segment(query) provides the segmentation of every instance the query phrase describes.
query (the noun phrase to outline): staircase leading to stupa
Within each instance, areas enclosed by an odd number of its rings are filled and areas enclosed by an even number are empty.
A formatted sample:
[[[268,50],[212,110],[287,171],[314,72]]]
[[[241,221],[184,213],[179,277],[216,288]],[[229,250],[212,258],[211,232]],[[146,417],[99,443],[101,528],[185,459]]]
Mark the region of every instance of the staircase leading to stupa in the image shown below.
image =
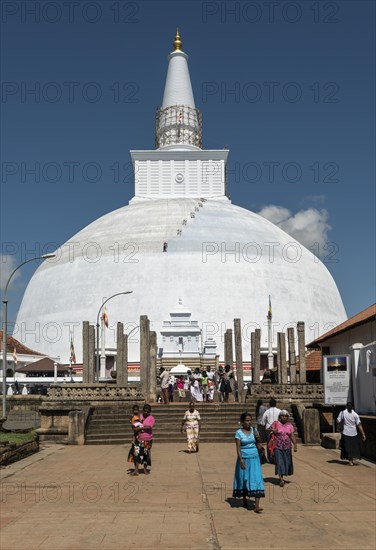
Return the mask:
[[[256,400],[249,400],[246,404],[228,403],[197,404],[196,409],[200,412],[202,423],[201,421],[200,441],[205,443],[214,442],[233,442],[234,434],[239,426],[239,417],[242,412],[248,411],[255,417]],[[116,444],[131,444],[133,436],[130,423],[130,405],[113,407],[109,406],[95,407],[88,421],[85,438],[85,444],[95,445]],[[156,422],[153,431],[155,442],[162,443],[180,442],[184,444],[186,440],[185,434],[179,433],[183,416],[188,407],[186,403],[174,403],[169,405],[157,404],[152,404],[152,413]],[[291,414],[291,404],[280,403],[279,407],[287,409]]]
[[[195,198],[175,197],[177,198],[155,199],[151,201],[146,201],[143,206],[144,214],[148,220],[147,226],[139,219],[134,219],[132,225],[132,234],[134,239],[137,244],[137,252],[141,253],[146,252],[168,253],[173,251],[179,249],[181,240],[186,238],[186,234],[198,218],[201,211],[206,201],[205,199]],[[133,216],[132,201],[130,205],[129,215]],[[168,244],[165,251],[164,248],[164,243]]]

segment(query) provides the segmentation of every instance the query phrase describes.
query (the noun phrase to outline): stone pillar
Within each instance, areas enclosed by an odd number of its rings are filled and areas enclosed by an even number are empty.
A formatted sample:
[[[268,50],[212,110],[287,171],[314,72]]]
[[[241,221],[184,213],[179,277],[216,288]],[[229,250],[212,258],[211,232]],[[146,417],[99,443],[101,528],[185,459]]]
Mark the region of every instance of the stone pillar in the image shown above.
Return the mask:
[[[281,357],[280,340],[280,336],[278,335],[282,334],[278,332],[277,335],[277,379],[279,384],[283,383],[282,382],[282,364]]]
[[[128,335],[124,333],[123,338],[123,354],[122,373],[124,386],[128,386]]]
[[[140,317],[140,375],[141,391],[145,397],[147,400],[149,395],[150,365],[150,326],[148,318],[145,314]]]
[[[84,321],[83,324],[83,383],[85,384],[89,383],[89,321]]]
[[[252,356],[254,372],[259,374],[258,375],[258,380],[260,380],[260,366],[261,360],[260,356],[261,342],[261,329],[255,329],[254,338],[254,357]]]
[[[150,382],[149,401],[155,402],[157,393],[156,389],[157,383],[157,335],[155,331],[150,331]]]
[[[116,385],[122,387],[124,386],[123,373],[123,367],[124,345],[124,341],[123,336],[124,326],[122,322],[117,322],[117,337],[116,341],[117,343],[116,366]]]
[[[244,403],[244,397],[245,393],[243,387],[244,389],[243,365],[242,348],[241,319],[234,319],[234,326],[235,346],[236,368],[236,374],[238,386],[238,398],[240,403]]]
[[[68,445],[85,445],[85,415],[83,411],[79,410],[69,411],[68,420]]]
[[[260,382],[260,366],[258,362],[256,367],[255,362],[255,355],[256,357],[255,348],[255,334],[253,331],[251,334],[251,349],[252,369],[252,384],[259,384]]]
[[[280,383],[285,384],[289,383],[288,382],[287,361],[286,363],[286,342],[285,335],[283,332],[279,332],[278,335],[278,346],[279,344],[281,367],[280,366],[281,372],[281,378],[279,378],[280,382]]]
[[[288,352],[289,360],[290,378],[290,382],[291,384],[295,384],[297,382],[296,377],[296,362],[295,345],[294,328],[290,326],[287,330],[288,338]]]
[[[304,322],[298,322],[297,325],[298,344],[299,366],[300,364],[299,373],[299,384],[306,384],[306,368],[305,345],[305,326]]]
[[[225,365],[229,364],[232,369],[233,365],[233,344],[232,333],[232,329],[227,329],[225,332],[225,351],[224,355],[225,361]]]
[[[311,408],[313,409],[304,409],[303,414],[303,430],[304,444],[316,445],[320,445],[321,438],[320,435],[320,429],[319,410]]]
[[[94,325],[89,325],[89,346],[88,344],[89,352],[89,383],[95,383],[96,381],[96,372],[95,351],[95,345],[96,341],[95,336],[95,329]]]

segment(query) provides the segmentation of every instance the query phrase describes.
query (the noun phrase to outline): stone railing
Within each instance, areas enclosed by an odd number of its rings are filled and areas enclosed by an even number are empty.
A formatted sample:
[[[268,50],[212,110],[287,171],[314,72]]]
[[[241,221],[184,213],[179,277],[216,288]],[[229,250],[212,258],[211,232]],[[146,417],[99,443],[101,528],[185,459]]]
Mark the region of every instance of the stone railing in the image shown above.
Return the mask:
[[[144,397],[138,386],[118,387],[112,384],[71,384],[56,385],[49,387],[48,396],[44,398],[43,402],[58,401],[91,401],[95,402],[102,401],[125,401],[144,400]]]
[[[269,397],[274,397],[278,400],[282,401],[289,400],[307,400],[311,402],[318,401],[322,401],[324,398],[323,384],[255,384],[248,386],[248,391],[247,396],[256,397],[267,399]]]

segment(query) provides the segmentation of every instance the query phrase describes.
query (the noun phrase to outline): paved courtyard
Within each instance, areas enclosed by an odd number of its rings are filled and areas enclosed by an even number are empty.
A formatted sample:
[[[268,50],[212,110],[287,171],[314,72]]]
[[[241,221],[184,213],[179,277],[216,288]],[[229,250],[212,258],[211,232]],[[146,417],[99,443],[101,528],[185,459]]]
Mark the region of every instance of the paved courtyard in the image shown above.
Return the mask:
[[[154,445],[153,452],[153,468],[150,476],[130,477],[126,460],[128,449],[121,446],[88,446],[80,447],[56,445],[46,446],[40,453],[2,469],[1,550],[42,549],[141,549],[154,548],[222,550],[240,548],[309,549],[375,549],[375,464],[363,461],[354,468],[341,464],[338,451],[301,446],[294,456],[295,474],[284,488],[277,486],[273,465],[263,465],[267,497],[262,500],[264,511],[261,515],[242,508],[241,501],[231,499],[232,480],[235,461],[235,444],[202,444],[198,454],[185,454],[185,440],[180,443]]]

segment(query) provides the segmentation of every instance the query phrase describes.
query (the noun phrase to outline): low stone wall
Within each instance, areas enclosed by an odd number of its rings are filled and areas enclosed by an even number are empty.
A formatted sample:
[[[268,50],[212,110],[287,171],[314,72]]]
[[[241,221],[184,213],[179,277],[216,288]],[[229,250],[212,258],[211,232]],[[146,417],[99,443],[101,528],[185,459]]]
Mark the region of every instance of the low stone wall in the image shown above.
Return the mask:
[[[310,405],[302,403],[293,403],[291,406],[296,423],[304,444],[309,445],[320,445],[321,438],[320,437],[320,424],[318,411]]]
[[[47,396],[43,398],[43,402],[39,409],[41,420],[41,427],[36,431],[41,441],[52,441],[77,445],[85,444],[85,427],[91,408],[103,406],[109,407],[130,406],[134,403],[142,404],[145,400],[138,386],[132,385],[125,387],[118,387],[112,384],[84,384],[70,383],[72,384],[52,385]]]
[[[34,440],[25,443],[21,445],[0,445],[0,465],[3,466],[13,463],[39,451],[39,444],[38,440]]]
[[[54,385],[49,388],[48,395],[44,398],[44,402],[57,401],[66,401],[86,402],[90,401],[92,403],[97,402],[101,404],[106,404],[103,402],[134,401],[144,401],[144,396],[137,385],[129,385],[125,387],[118,387],[112,384],[84,384],[73,383],[69,384]]]
[[[267,399],[273,397],[278,401],[306,401],[310,402],[319,401],[317,402],[323,401],[324,397],[323,384],[263,384],[248,384],[248,391],[247,395],[258,398]]]
[[[7,411],[10,411],[11,409],[20,410],[31,410],[38,411],[45,397],[40,395],[14,395],[12,396],[7,396],[6,399]]]

